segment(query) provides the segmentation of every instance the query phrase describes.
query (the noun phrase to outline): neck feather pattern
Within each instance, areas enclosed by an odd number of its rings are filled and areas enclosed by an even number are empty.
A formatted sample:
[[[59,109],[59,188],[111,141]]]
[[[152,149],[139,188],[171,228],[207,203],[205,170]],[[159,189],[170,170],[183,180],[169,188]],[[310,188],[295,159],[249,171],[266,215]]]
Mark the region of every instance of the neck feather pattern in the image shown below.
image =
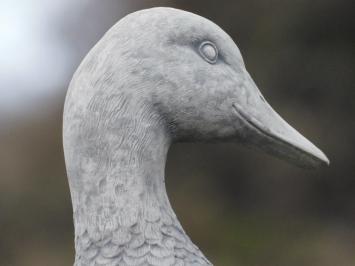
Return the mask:
[[[64,145],[74,213],[76,259],[75,266],[100,265],[117,265],[121,266],[146,265],[156,266],[175,265],[211,265],[185,233],[177,219],[170,205],[165,189],[164,172],[167,153],[171,142],[170,137],[164,125],[157,115],[144,105],[133,110],[128,103],[127,98],[120,95],[97,93],[88,102],[83,113],[81,108],[72,108],[70,101],[66,104],[66,109],[70,110],[64,118],[64,124],[68,124],[69,119],[78,121],[64,128]],[[76,112],[82,112],[81,119],[77,118]]]

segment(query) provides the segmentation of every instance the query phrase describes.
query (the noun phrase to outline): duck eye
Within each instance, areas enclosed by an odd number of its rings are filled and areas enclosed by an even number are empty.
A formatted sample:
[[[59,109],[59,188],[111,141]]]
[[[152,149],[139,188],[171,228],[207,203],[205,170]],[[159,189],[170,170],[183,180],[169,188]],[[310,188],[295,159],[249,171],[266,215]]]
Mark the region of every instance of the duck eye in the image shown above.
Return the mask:
[[[208,62],[212,64],[216,63],[216,62],[218,58],[218,51],[216,46],[212,42],[206,41],[202,43],[199,48],[199,51],[202,57]]]

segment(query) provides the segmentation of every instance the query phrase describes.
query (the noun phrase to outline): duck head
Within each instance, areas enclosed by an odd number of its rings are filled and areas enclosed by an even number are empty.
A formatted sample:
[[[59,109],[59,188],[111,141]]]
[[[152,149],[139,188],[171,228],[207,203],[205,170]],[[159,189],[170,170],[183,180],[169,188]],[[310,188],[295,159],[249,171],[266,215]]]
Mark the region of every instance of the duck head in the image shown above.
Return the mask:
[[[122,53],[120,58],[127,57],[127,61],[140,62],[129,64],[134,66],[135,82],[143,88],[139,94],[144,96],[167,123],[174,141],[229,141],[241,143],[256,147],[280,158],[285,159],[297,165],[305,167],[313,167],[324,164],[330,164],[324,153],[299,133],[280,117],[266,101],[246,69],[240,51],[230,36],[214,23],[202,17],[188,12],[167,8],[154,8],[129,15],[125,21],[131,40],[126,39],[127,53]]]

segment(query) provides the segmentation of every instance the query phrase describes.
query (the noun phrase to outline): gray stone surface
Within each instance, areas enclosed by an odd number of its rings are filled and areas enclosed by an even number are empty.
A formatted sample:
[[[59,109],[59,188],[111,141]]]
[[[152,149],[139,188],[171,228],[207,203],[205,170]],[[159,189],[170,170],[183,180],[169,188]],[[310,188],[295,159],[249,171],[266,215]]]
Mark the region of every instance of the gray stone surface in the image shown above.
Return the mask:
[[[225,32],[212,22],[195,14],[170,8],[153,8],[132,13],[121,20],[109,30],[84,59],[73,77],[67,94],[64,111],[63,140],[67,170],[73,206],[75,231],[76,266],[89,265],[150,265],[154,266],[173,265],[212,265],[185,234],[172,209],[165,191],[164,172],[167,153],[170,145],[177,141],[236,142],[253,146],[302,166],[312,167],[329,162],[324,154],[278,116],[266,102],[245,68],[241,54],[233,41]]]

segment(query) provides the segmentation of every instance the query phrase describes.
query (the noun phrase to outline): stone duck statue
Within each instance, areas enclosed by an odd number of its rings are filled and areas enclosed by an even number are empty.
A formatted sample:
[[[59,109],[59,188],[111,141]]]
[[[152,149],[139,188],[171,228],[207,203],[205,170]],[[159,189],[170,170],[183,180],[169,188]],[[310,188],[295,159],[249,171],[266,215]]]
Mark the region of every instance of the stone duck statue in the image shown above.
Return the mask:
[[[131,266],[148,265],[153,266],[212,265],[184,232],[169,202],[165,186],[164,171],[168,149],[173,142],[233,142],[255,147],[304,167],[315,167],[329,162],[326,156],[316,147],[282,119],[265,100],[245,68],[241,53],[231,38],[217,25],[205,18],[185,11],[171,8],[152,8],[127,15],[111,28],[87,55],[77,70],[70,84],[64,107],[63,136],[65,159],[73,207],[75,231],[75,266],[102,265]]]

